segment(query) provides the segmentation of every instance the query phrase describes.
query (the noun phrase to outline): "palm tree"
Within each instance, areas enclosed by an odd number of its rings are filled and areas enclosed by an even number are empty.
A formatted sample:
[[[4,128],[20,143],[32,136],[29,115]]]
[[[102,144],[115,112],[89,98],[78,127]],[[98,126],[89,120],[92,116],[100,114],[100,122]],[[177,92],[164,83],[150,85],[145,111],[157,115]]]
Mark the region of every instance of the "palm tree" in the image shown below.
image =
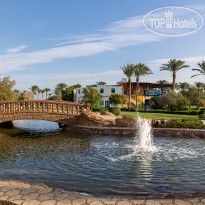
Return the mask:
[[[32,89],[30,90],[34,92],[34,95],[36,95],[39,89],[40,88],[36,85],[33,85],[33,87],[32,85],[30,89]],[[39,97],[38,98],[39,100]]]
[[[45,90],[44,89],[40,89],[39,92],[40,93],[42,94],[42,101],[43,99],[43,95],[45,92]]]
[[[48,92],[52,91],[51,90],[50,88],[45,88],[44,90],[46,93],[46,100],[47,98]]]
[[[190,84],[186,82],[179,82],[176,87],[177,87],[178,90],[188,90],[190,88]]]
[[[155,83],[162,84],[169,84],[168,81],[164,80],[159,80]]]
[[[198,88],[198,89],[199,94],[202,90],[203,92],[204,87],[204,83],[200,82],[196,82],[194,83],[197,88]]]
[[[196,76],[203,75],[205,76],[205,62],[203,59],[201,64],[200,61],[197,65],[201,68],[195,68],[191,70],[194,71],[198,71],[199,73],[200,74],[196,74],[192,76],[191,77],[191,78]]]
[[[126,64],[128,65],[123,65],[121,68],[124,73],[128,78],[129,86],[129,97],[128,106],[128,110],[130,110],[131,106],[131,78],[133,75],[135,71],[135,65],[133,64]]]
[[[95,83],[98,85],[106,85],[107,83],[103,81],[100,81]]]
[[[67,84],[63,83],[60,83],[56,85],[55,90],[55,94],[57,95],[61,95],[61,91],[68,87]]]
[[[139,63],[135,65],[135,74],[137,85],[137,89],[136,102],[136,106],[138,110],[138,99],[139,85],[139,81],[141,76],[150,75],[148,74],[153,74],[150,69],[151,68],[148,68],[145,64]]]
[[[39,96],[41,92],[41,89],[39,89],[37,90],[38,94],[38,99],[39,101]]]
[[[183,61],[175,59],[170,59],[168,63],[166,64],[162,64],[160,71],[164,70],[169,71],[172,73],[173,81],[173,91],[175,91],[175,84],[176,76],[176,72],[184,68],[190,67],[188,66],[190,65],[185,65],[185,61]]]

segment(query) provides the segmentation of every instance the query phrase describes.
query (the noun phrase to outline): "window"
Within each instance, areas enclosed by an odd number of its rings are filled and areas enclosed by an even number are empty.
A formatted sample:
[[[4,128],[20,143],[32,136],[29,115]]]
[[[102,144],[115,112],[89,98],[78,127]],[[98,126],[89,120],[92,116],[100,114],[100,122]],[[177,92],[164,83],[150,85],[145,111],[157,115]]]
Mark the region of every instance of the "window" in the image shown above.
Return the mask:
[[[110,107],[110,101],[105,101],[105,107]]]
[[[78,91],[78,94],[80,94],[80,88]]]
[[[100,101],[100,105],[101,107],[104,106],[104,101]]]
[[[100,91],[100,93],[104,93],[104,88],[101,88]]]
[[[115,93],[115,88],[111,88],[111,93]]]

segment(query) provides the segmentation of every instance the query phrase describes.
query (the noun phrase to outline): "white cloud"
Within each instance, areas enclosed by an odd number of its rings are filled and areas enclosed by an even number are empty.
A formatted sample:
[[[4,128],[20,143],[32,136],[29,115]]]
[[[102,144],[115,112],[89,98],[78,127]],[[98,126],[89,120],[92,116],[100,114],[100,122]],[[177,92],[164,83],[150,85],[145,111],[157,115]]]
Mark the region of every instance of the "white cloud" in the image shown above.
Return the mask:
[[[6,53],[16,53],[28,47],[27,45],[23,45],[13,48],[11,48],[6,50]]]
[[[65,42],[59,42],[58,45],[60,46],[46,49],[39,50],[31,52],[18,54],[14,52],[19,50],[19,48],[15,50],[13,48],[13,53],[5,54],[0,56],[0,72],[3,73],[15,70],[21,70],[26,68],[31,65],[42,63],[46,63],[54,61],[55,59],[70,58],[75,58],[85,56],[89,56],[111,50],[113,51],[124,47],[136,45],[149,42],[158,41],[163,38],[146,30],[142,22],[142,16],[137,16],[121,21],[115,22],[109,25],[105,28],[94,33],[87,35],[78,36]]]

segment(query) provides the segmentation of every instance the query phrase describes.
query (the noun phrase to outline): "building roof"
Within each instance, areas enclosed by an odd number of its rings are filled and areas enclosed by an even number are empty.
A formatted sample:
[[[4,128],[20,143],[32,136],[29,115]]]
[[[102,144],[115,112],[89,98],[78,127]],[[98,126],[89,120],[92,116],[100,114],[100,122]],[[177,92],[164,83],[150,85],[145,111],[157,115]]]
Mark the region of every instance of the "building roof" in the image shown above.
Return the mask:
[[[156,85],[161,85],[172,86],[174,85],[169,83],[165,84],[154,83],[146,82],[139,82],[139,84],[143,84]],[[137,84],[137,82],[132,82],[132,84]],[[122,83],[124,84],[128,84],[128,82],[124,82],[126,83]]]

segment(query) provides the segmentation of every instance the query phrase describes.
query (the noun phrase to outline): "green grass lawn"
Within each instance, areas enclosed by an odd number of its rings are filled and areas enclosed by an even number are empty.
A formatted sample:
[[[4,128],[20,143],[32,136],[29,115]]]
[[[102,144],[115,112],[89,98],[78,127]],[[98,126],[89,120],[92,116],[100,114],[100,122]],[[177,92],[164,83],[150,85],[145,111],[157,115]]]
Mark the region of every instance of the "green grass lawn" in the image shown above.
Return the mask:
[[[198,116],[196,115],[184,115],[172,114],[156,113],[147,113],[141,112],[140,115],[142,118],[149,119],[155,119],[159,120],[163,119],[167,120],[174,119],[190,119],[197,120],[198,118]],[[132,117],[136,117],[136,113],[134,112],[125,112],[121,111],[120,115],[123,116],[123,114],[129,113],[130,114],[134,116]]]

